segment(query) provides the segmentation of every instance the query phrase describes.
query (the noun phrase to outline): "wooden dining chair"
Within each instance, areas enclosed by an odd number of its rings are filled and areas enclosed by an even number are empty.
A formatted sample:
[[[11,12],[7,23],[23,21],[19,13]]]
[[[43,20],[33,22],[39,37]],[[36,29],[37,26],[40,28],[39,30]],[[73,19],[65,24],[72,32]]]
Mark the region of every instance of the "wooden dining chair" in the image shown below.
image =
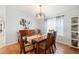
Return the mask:
[[[26,32],[25,34],[25,30],[23,31],[24,30],[20,31],[19,32],[18,40],[20,47],[20,53],[22,53],[23,51],[24,54],[28,52],[33,50],[34,48],[34,43],[31,43],[27,41],[26,33],[27,34]],[[25,37],[25,41],[24,38],[23,37]]]
[[[40,50],[44,50],[45,55],[46,54],[46,50],[50,51],[48,52],[51,53],[51,49],[52,41],[52,37],[51,33],[48,33],[47,35],[47,39],[41,43],[40,42],[39,48]]]
[[[55,53],[56,49],[56,38],[57,34],[55,30],[52,34],[52,53]]]
[[[39,29],[37,29],[39,35],[40,33],[41,35],[41,30]]]

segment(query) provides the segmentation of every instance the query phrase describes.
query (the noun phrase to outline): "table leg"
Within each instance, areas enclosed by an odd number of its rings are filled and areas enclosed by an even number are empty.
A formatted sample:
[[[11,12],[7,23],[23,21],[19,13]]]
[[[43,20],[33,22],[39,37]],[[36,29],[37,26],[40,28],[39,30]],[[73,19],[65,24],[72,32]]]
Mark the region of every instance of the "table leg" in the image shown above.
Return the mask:
[[[39,43],[36,43],[36,54],[39,54]]]

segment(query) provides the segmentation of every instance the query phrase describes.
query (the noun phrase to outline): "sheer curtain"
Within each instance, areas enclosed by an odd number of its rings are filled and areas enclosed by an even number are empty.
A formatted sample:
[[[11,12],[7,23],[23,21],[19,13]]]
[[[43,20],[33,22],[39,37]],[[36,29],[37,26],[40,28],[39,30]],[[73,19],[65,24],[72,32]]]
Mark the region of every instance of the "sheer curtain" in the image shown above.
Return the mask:
[[[63,26],[64,16],[63,15],[61,16],[57,16],[56,19],[56,29],[58,33],[58,35],[63,36],[63,30],[64,30]]]
[[[56,30],[56,18],[51,18],[53,19],[48,19],[47,22],[47,31],[51,30],[53,30],[51,29]]]
[[[63,27],[64,15],[60,16],[58,16],[51,19],[48,19],[47,22],[47,32],[51,29],[55,30],[56,32],[57,30],[57,34],[61,36],[63,36],[63,29],[64,31]]]

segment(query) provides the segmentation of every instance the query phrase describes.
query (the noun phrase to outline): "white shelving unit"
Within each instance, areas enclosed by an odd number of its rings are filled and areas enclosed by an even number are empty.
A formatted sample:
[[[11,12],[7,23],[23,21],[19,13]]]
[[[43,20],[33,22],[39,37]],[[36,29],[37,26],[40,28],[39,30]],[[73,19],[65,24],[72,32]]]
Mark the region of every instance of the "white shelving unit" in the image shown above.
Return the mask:
[[[75,48],[79,48],[79,17],[71,17],[71,47]]]

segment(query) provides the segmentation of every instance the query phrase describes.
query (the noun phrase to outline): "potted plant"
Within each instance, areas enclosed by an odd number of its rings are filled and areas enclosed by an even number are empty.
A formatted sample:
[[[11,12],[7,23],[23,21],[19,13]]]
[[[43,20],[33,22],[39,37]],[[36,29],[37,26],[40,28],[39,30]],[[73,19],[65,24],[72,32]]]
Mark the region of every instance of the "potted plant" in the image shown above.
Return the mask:
[[[21,19],[20,24],[21,25],[25,28],[23,29],[28,29],[28,25],[30,24],[30,21],[26,21],[25,19]]]

